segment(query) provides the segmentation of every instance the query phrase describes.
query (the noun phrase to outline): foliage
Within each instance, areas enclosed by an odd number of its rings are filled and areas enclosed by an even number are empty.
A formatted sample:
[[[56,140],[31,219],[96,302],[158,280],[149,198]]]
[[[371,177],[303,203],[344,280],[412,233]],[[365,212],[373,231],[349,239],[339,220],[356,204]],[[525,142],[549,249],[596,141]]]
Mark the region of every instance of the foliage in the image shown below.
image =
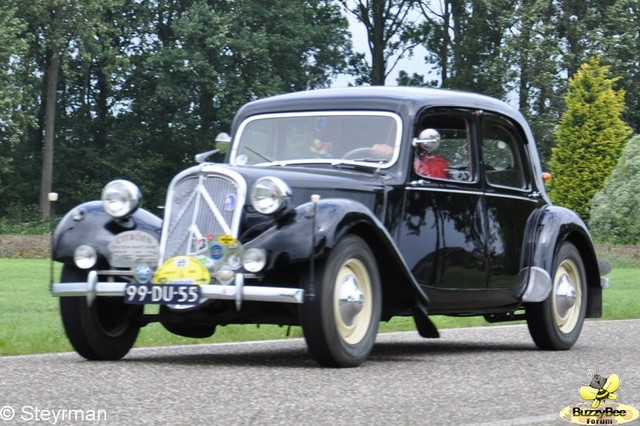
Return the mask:
[[[171,176],[192,163],[195,153],[212,149],[214,134],[229,129],[233,115],[239,106],[252,99],[285,92],[328,86],[331,78],[344,68],[350,47],[346,20],[335,3],[323,0],[213,1],[202,0],[150,2],[133,2],[122,0],[71,2],[35,0],[29,3],[10,0],[0,7],[6,13],[0,20],[3,24],[15,22],[13,26],[0,27],[0,41],[6,37],[15,44],[8,51],[14,52],[16,91],[0,88],[0,99],[10,99],[21,107],[28,119],[20,120],[16,109],[7,111],[10,119],[1,118],[0,123],[21,123],[12,134],[0,131],[0,191],[8,192],[0,206],[0,216],[5,215],[9,205],[29,206],[38,203],[38,194],[32,189],[40,187],[39,165],[43,163],[43,140],[55,132],[53,189],[60,194],[59,210],[65,210],[82,201],[97,198],[103,185],[113,178],[131,178],[142,186],[148,207],[162,204],[165,189]],[[53,120],[45,117],[47,77],[51,75],[53,52],[57,49],[61,52],[58,82],[48,81],[56,97],[55,131],[45,131],[45,125]]]
[[[595,194],[591,204],[591,215],[589,223],[595,238],[603,242],[614,244],[640,244],[640,196],[637,191],[640,186],[640,134],[630,139],[623,151],[619,161],[603,188]]]
[[[417,0],[338,0],[346,12],[352,16],[365,28],[369,50],[370,64],[363,53],[352,54],[349,59],[352,74],[356,76],[356,84],[384,85],[387,77],[396,66],[399,60],[411,51],[421,40],[420,34],[416,32],[414,25],[408,16]]]
[[[98,198],[102,185],[114,178],[131,178],[142,186],[148,208],[161,204],[169,178],[189,164],[196,153],[212,149],[214,134],[229,130],[236,109],[246,101],[278,93],[329,86],[338,73],[350,72],[358,84],[382,84],[392,71],[400,71],[396,84],[455,88],[476,91],[500,97],[518,106],[531,124],[544,165],[548,161],[555,138],[553,131],[566,107],[567,80],[589,56],[602,55],[613,74],[620,77],[613,86],[626,90],[624,117],[636,132],[640,132],[640,35],[636,24],[640,18],[640,3],[635,0],[566,1],[532,0],[234,0],[167,0],[163,1],[95,0],[68,2],[60,0],[0,1],[0,197],[0,218],[18,209],[28,209],[40,202],[36,188],[47,191],[40,178],[49,151],[42,148],[54,135],[53,190],[61,194],[57,211],[64,211],[81,201]],[[367,52],[352,52],[347,15],[367,31]],[[406,57],[429,64],[434,70],[426,75],[399,69],[398,60]],[[47,102],[54,93],[56,99],[54,116],[45,114]],[[417,45],[427,51],[422,59],[413,53]],[[51,66],[59,50],[60,67]],[[58,78],[49,80],[54,68],[59,70]]]
[[[591,200],[597,191],[601,189],[614,168],[631,133],[630,127],[620,118],[624,105],[624,90],[615,90],[614,86],[618,78],[609,78],[610,66],[600,65],[600,57],[594,57],[584,64],[569,83],[569,88],[566,98],[567,109],[564,114],[556,132],[557,146],[553,148],[549,164],[553,177],[549,187],[549,195],[555,203],[571,208],[588,221]]]

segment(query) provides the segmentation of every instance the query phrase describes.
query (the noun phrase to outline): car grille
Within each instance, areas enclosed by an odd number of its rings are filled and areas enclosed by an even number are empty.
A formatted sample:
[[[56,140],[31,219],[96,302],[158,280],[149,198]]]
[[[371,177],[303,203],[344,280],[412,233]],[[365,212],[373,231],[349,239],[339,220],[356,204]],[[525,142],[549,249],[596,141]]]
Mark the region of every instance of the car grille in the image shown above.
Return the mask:
[[[243,208],[246,192],[246,184],[243,178],[235,172],[219,167],[209,165],[187,170],[174,179],[169,189],[161,242],[161,263],[175,256],[182,255],[198,255],[206,250],[206,240],[216,239],[221,235],[231,235],[237,238],[240,216]]]

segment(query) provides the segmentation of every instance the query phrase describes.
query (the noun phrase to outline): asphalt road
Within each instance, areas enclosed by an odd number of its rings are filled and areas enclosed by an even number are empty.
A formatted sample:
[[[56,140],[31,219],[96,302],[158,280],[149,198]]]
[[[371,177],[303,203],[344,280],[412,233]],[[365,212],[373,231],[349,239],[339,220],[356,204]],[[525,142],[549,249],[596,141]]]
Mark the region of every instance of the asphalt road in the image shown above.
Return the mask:
[[[559,418],[559,411],[566,406],[583,403],[578,393],[579,386],[589,384],[593,371],[608,376],[615,371],[621,379],[617,402],[640,408],[640,321],[594,321],[586,323],[579,341],[571,351],[545,352],[534,348],[525,325],[443,330],[441,339],[426,340],[411,332],[380,335],[370,359],[356,369],[323,369],[308,358],[303,340],[279,341],[137,349],[119,362],[86,362],[74,353],[8,357],[0,358],[0,426],[4,424],[205,425],[491,425],[570,424]]]

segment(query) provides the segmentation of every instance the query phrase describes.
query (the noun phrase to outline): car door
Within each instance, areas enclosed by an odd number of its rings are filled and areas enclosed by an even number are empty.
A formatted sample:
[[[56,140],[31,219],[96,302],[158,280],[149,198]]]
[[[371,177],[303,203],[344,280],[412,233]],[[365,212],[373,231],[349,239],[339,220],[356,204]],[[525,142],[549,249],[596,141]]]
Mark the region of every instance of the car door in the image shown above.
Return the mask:
[[[538,198],[531,185],[532,172],[525,147],[525,139],[515,124],[505,117],[495,114],[484,113],[481,118],[481,156],[483,167],[483,178],[486,184],[485,195],[487,225],[486,236],[488,263],[488,288],[493,290],[510,289],[516,284],[516,277],[519,272],[527,220],[538,205]]]
[[[448,177],[420,176],[415,169],[411,171],[411,177],[405,189],[404,212],[399,238],[400,247],[418,282],[425,287],[435,307],[446,305],[449,311],[474,305],[473,299],[453,296],[451,290],[474,291],[486,288],[486,251],[484,234],[486,225],[484,216],[483,190],[478,171],[477,153],[473,141],[477,136],[473,110],[448,109],[428,112],[419,117],[415,135],[426,129],[433,129],[440,134],[440,144],[433,153],[445,158],[448,163]],[[417,147],[413,147],[412,158],[420,154]]]

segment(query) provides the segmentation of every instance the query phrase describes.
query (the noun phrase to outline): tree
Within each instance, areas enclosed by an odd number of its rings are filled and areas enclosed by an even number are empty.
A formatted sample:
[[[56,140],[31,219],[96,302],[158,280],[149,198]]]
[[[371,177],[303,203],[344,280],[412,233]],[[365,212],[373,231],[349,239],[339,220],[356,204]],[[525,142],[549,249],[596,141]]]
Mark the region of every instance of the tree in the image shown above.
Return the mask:
[[[640,56],[638,52],[640,48],[640,32],[637,24],[640,20],[640,3],[636,0],[616,0],[603,11],[599,20],[599,30],[593,32],[593,44],[612,67],[612,72],[621,77],[620,83],[626,93],[626,108],[623,114],[625,119],[636,133],[640,132]]]
[[[110,157],[112,163],[122,165],[118,173],[134,178],[142,174],[146,199],[156,206],[164,197],[164,190],[171,176],[193,162],[194,154],[213,148],[213,138],[219,132],[229,130],[235,111],[247,101],[275,94],[328,86],[332,76],[345,67],[350,48],[348,24],[338,5],[325,0],[278,0],[225,2],[198,0],[188,2],[174,0],[162,2],[164,9],[160,10],[148,2],[146,14],[150,17],[149,34],[143,34],[141,38],[154,41],[129,57],[131,68],[123,84],[121,94],[128,107],[115,119],[111,144],[119,146],[111,151],[123,154]],[[133,166],[138,162],[136,152],[144,154],[152,168]],[[108,171],[113,176],[118,170]]]
[[[596,193],[591,204],[591,212],[589,224],[592,232],[598,241],[614,244],[640,244],[640,222],[638,218],[640,214],[640,196],[637,191],[640,186],[640,134],[630,139],[623,151],[620,160],[602,189]]]
[[[416,3],[425,22],[412,35],[420,35],[414,41],[423,40],[429,53],[426,60],[434,65],[439,72],[439,80],[442,87],[475,91],[501,98],[505,96],[506,76],[509,64],[503,57],[505,35],[513,15],[514,0],[445,0],[437,1],[423,0]]]
[[[5,207],[11,195],[5,176],[10,176],[14,171],[14,146],[18,142],[20,135],[23,130],[22,125],[25,118],[21,108],[23,101],[23,92],[20,86],[21,82],[18,73],[19,68],[27,47],[23,39],[17,36],[26,26],[15,16],[16,10],[10,4],[2,3],[0,7],[0,196]]]
[[[562,70],[562,41],[557,35],[558,18],[554,5],[547,0],[520,0],[505,38],[503,51],[505,62],[515,64],[506,72],[507,90],[517,96],[517,107],[528,119],[534,133],[543,165],[548,161],[554,140],[553,130],[560,117],[563,107],[563,95],[566,90],[567,81]]]
[[[417,25],[408,19],[416,0],[338,0],[344,9],[365,27],[366,31],[371,63],[367,63],[362,53],[354,55],[351,59],[352,73],[357,76],[356,84],[384,85],[387,77],[393,70],[401,58],[419,44],[420,39],[416,39],[414,28]]]
[[[614,86],[618,79],[609,77],[610,66],[600,65],[601,58],[594,57],[580,67],[579,71],[570,80],[566,101],[567,107],[556,132],[557,144],[552,150],[552,154],[549,164],[553,177],[549,187],[549,195],[555,203],[571,208],[587,221],[589,216],[590,201],[598,190],[602,188],[606,179],[611,173],[619,159],[623,148],[632,131],[620,117],[624,106],[624,90],[615,90]]]

